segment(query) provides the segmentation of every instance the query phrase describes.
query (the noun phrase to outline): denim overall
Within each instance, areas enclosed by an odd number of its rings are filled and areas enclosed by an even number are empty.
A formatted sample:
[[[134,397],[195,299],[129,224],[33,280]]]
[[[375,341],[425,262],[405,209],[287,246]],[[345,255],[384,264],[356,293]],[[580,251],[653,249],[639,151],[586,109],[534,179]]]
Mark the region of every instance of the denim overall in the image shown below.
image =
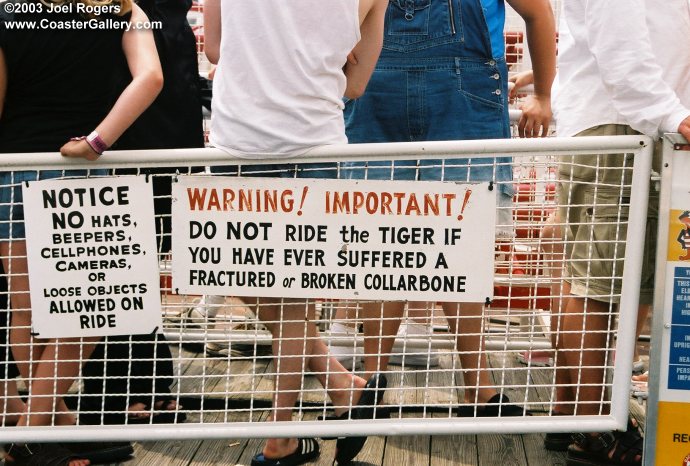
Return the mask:
[[[347,135],[350,143],[391,142],[508,138],[510,134],[507,100],[507,68],[503,54],[494,58],[484,9],[480,0],[390,0],[386,13],[383,49],[373,75],[363,96],[346,102],[345,117]],[[464,159],[404,161],[389,162],[378,162],[360,163],[345,163],[341,175],[352,178],[417,180],[480,181],[500,181],[499,205],[509,204],[513,193],[511,184],[512,170],[509,156],[495,159]]]

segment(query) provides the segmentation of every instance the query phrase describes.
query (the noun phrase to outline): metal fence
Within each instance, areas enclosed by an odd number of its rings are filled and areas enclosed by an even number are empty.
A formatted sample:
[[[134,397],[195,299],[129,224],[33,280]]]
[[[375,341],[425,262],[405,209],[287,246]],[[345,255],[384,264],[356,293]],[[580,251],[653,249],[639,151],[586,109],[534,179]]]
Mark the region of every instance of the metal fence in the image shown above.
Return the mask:
[[[497,238],[491,240],[494,253],[493,298],[480,307],[479,314],[455,312],[457,327],[444,317],[441,303],[405,303],[407,333],[399,333],[390,353],[363,354],[361,325],[366,318],[360,301],[307,299],[300,305],[314,309],[313,323],[322,333],[301,341],[275,339],[271,348],[270,328],[280,327],[282,320],[260,321],[263,309],[256,298],[229,296],[215,299],[177,294],[171,276],[175,258],[162,251],[159,257],[163,329],[167,341],[138,341],[136,337],[108,338],[108,344],[95,352],[85,368],[64,397],[66,407],[51,404],[49,426],[16,428],[6,421],[0,429],[4,441],[47,441],[113,439],[164,439],[250,437],[480,433],[505,433],[598,431],[626,426],[642,253],[642,238],[637,232],[644,230],[651,158],[651,141],[644,137],[625,137],[372,144],[323,147],[289,163],[340,163],[326,167],[326,179],[343,178],[343,161],[437,160],[442,177],[460,160],[472,159],[472,166],[487,166],[495,173],[505,163],[514,174],[514,180],[490,180],[495,189],[515,190],[514,201],[485,214],[496,219]],[[555,194],[558,168],[579,166],[613,153],[628,153],[634,163],[614,187],[618,195],[613,205],[591,206],[611,212],[609,221],[628,233],[612,246],[628,245],[616,263],[624,264],[622,292],[604,298],[620,298],[620,312],[610,308],[604,383],[610,393],[610,413],[591,416],[551,416],[557,385],[553,365],[529,358],[530,350],[552,351],[551,339],[561,337],[562,331],[550,323],[562,313],[564,259],[561,251],[568,241],[555,234],[549,239],[541,233],[546,221],[559,206]],[[336,370],[307,371],[308,360],[301,359],[293,422],[263,422],[272,415],[273,388],[282,363],[271,354],[283,346],[323,341],[345,363],[386,356],[399,360],[380,370],[388,377],[388,386],[376,420],[331,420],[332,413],[351,409],[358,394],[358,378],[348,378],[347,395],[328,400]],[[106,185],[113,179],[94,170],[135,168],[148,180],[163,175],[142,173],[148,168],[173,167],[172,183],[187,175],[239,178],[277,174],[272,170],[261,171],[268,164],[286,162],[282,159],[251,161],[234,159],[215,149],[107,152],[97,163],[60,158],[57,154],[3,154],[4,170],[60,170],[84,168]],[[508,396],[511,404],[526,409],[522,415],[507,417],[481,417],[480,388]],[[48,379],[32,373],[18,379],[20,393]],[[10,382],[3,385],[5,420],[13,413]],[[85,345],[70,360],[81,365],[87,362],[85,341],[56,345]],[[32,339],[25,344],[26,354],[37,354],[44,340]],[[60,382],[71,382],[57,371],[49,380],[58,394]],[[3,339],[3,366],[10,366],[11,345]],[[224,174],[199,173],[199,167],[227,167]],[[417,306],[427,318],[411,317],[410,307]],[[478,361],[474,369],[461,367],[461,359]],[[377,321],[399,319],[381,311]],[[62,426],[71,414],[77,421],[77,426]],[[466,349],[464,338],[477,342],[474,349]],[[53,358],[56,368],[65,361],[58,356]],[[479,331],[467,331],[480,319]],[[578,381],[571,387],[577,395],[581,387]],[[12,301],[15,293],[11,286],[6,294]],[[417,172],[425,168],[413,163],[411,170]],[[15,271],[9,269],[4,277],[12,279]],[[2,332],[8,333],[11,325],[3,323]],[[15,306],[6,316],[22,311]],[[623,210],[629,210],[629,220],[623,219]],[[292,166],[291,177],[301,172]],[[592,247],[605,246],[592,239]],[[550,219],[557,228],[563,221]],[[380,339],[382,332],[367,338]],[[441,179],[450,183],[468,181]],[[576,398],[575,409],[583,403]]]

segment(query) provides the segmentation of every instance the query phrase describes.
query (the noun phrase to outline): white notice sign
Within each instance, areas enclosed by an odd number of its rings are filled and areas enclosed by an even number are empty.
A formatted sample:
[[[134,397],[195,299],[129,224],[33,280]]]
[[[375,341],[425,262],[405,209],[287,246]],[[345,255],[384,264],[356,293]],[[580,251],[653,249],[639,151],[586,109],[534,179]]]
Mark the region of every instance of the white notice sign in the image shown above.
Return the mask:
[[[152,187],[142,176],[86,179],[37,181],[23,187],[26,220],[27,252],[32,308],[32,328],[39,338],[77,337],[152,333],[161,323],[160,283],[156,248]]]
[[[423,300],[458,302],[483,302],[493,294],[494,251],[496,193],[488,183],[459,184],[442,182],[376,181],[180,176],[177,183],[173,183],[172,229],[173,233],[173,286],[179,293],[248,296],[344,299]]]

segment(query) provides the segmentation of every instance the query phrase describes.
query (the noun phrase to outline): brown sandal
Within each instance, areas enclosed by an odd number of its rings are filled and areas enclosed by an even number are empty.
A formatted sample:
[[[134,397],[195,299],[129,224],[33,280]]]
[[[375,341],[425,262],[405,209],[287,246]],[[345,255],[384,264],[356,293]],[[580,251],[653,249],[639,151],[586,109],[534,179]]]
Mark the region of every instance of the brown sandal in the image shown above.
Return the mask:
[[[630,419],[625,432],[616,431],[596,434],[595,436],[580,433],[573,436],[574,443],[568,449],[566,466],[641,466],[643,447],[643,438],[636,421]]]

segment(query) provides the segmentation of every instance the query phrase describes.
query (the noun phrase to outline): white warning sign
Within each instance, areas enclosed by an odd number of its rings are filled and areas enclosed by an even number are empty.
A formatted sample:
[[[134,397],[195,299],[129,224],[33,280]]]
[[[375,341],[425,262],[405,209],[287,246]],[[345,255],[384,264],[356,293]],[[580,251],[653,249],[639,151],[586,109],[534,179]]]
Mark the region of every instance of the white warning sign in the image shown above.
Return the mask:
[[[23,187],[28,262],[31,295],[33,332],[40,338],[77,337],[150,333],[161,326],[161,310],[159,276],[156,248],[152,188],[142,177],[119,177],[86,179],[37,181]]]
[[[438,182],[374,181],[181,176],[173,188],[173,286],[179,293],[245,296],[324,298],[335,299],[425,300],[483,302],[492,296],[493,285],[496,194],[489,183],[461,184]]]

